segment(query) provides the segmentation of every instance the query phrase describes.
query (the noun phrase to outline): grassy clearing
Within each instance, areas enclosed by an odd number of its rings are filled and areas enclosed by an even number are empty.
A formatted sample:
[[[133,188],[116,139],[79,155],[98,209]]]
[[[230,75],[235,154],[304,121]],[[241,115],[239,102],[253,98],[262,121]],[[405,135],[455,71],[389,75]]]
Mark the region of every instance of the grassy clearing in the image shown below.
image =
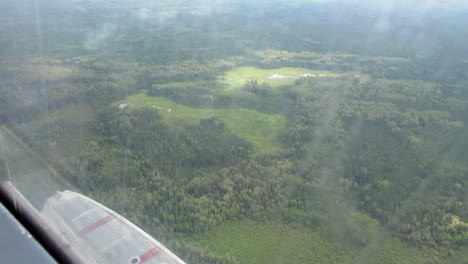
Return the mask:
[[[351,261],[351,256],[348,251],[338,246],[323,239],[317,234],[308,230],[291,228],[281,224],[275,223],[260,223],[252,221],[239,221],[225,223],[211,230],[202,237],[191,240],[190,243],[198,247],[207,249],[216,254],[225,255],[227,254],[233,257],[240,263],[253,263],[257,264],[266,263],[343,263]]]
[[[279,131],[285,124],[285,117],[279,114],[269,114],[250,109],[239,108],[231,109],[193,108],[178,104],[166,98],[148,96],[145,91],[130,96],[116,103],[116,105],[120,103],[131,103],[138,107],[150,107],[158,110],[167,124],[173,126],[181,126],[192,123],[196,123],[201,119],[216,116],[222,119],[233,133],[246,140],[252,143],[257,153],[270,153],[279,149],[276,138]]]
[[[224,81],[223,81],[226,86],[225,91],[233,91],[244,86],[247,79],[256,79],[259,84],[265,83],[270,85],[274,87],[282,85],[285,85],[294,83],[295,78],[286,78],[282,80],[267,80],[266,78],[275,74],[279,74],[287,76],[292,76],[296,77],[307,73],[318,75],[322,74],[328,77],[332,77],[334,78],[342,76],[342,74],[340,74],[328,71],[322,71],[306,69],[304,68],[286,67],[274,69],[263,69],[255,67],[238,67],[233,70],[225,72]]]

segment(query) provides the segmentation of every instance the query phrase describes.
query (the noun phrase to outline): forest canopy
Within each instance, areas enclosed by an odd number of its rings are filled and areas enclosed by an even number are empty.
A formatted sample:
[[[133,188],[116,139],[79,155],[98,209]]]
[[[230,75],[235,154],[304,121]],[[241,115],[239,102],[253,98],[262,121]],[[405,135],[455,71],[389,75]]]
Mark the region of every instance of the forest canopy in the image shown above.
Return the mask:
[[[0,33],[0,131],[11,131],[55,171],[58,177],[83,193],[123,215],[162,242],[188,263],[463,263],[468,247],[468,45],[467,14],[466,10],[428,9],[424,12],[415,11],[409,6],[400,10],[331,1],[295,1],[288,3],[250,3],[246,1],[217,2],[210,5],[186,1],[127,2],[41,1],[35,8],[31,1],[23,0],[16,3],[1,3]],[[34,182],[19,175],[17,185],[34,190]],[[1,160],[15,163],[2,146]],[[0,162],[0,173],[16,172]]]

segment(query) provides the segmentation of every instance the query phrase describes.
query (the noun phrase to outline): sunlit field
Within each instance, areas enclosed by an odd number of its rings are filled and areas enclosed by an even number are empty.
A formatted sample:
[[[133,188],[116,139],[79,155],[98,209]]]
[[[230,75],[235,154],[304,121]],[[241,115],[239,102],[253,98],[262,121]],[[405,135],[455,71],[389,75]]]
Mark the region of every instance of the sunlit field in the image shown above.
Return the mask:
[[[216,116],[225,122],[227,126],[232,132],[240,137],[245,139],[254,145],[255,149],[258,153],[270,153],[278,150],[279,144],[277,141],[278,132],[282,129],[285,123],[285,118],[279,114],[269,114],[250,109],[236,108],[219,109],[201,108],[194,108],[182,105],[165,98],[148,96],[144,91],[130,96],[114,104],[116,108],[121,103],[130,103],[137,107],[147,107],[157,110],[163,117],[164,122],[172,126],[182,126],[195,123],[201,119]]]

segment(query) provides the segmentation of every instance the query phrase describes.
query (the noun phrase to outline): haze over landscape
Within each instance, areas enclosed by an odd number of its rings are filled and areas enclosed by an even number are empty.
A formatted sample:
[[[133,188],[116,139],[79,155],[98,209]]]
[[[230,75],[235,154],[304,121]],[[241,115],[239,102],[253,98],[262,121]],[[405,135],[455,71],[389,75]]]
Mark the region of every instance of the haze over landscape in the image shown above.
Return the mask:
[[[187,263],[466,263],[468,248],[468,40],[468,6],[464,1],[360,1],[356,0],[278,1],[102,1],[2,0],[0,8],[0,178],[13,182],[39,210],[46,198],[66,188],[77,191],[94,199],[129,219],[160,241]]]

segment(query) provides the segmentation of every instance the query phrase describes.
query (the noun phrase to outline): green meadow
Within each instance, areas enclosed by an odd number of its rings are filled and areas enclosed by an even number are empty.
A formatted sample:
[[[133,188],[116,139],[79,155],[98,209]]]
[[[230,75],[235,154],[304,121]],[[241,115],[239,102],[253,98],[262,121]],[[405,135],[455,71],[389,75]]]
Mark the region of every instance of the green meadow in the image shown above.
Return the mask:
[[[257,153],[270,153],[280,149],[276,139],[279,131],[284,127],[285,121],[284,115],[276,114],[269,114],[257,111],[252,109],[238,108],[233,109],[229,108],[223,109],[199,108],[194,108],[178,104],[166,98],[148,96],[144,90],[143,92],[135,94],[115,103],[116,106],[121,103],[129,103],[134,104],[134,107],[148,107],[158,110],[162,117],[165,123],[171,126],[181,126],[197,122],[201,119],[216,116],[223,120],[232,133],[252,143]]]
[[[248,79],[256,79],[259,84],[267,84],[273,87],[284,85],[293,84],[295,79],[300,76],[307,73],[311,74],[315,74],[317,77],[321,74],[327,77],[334,78],[342,76],[342,74],[326,71],[312,70],[303,68],[291,67],[287,67],[272,69],[264,69],[248,66],[243,67],[238,67],[232,70],[225,72],[223,79],[223,83],[227,86],[224,91],[229,92],[234,91],[239,88],[243,87],[246,83]],[[289,76],[289,78],[285,78],[281,80],[277,79],[267,79],[275,74]]]

